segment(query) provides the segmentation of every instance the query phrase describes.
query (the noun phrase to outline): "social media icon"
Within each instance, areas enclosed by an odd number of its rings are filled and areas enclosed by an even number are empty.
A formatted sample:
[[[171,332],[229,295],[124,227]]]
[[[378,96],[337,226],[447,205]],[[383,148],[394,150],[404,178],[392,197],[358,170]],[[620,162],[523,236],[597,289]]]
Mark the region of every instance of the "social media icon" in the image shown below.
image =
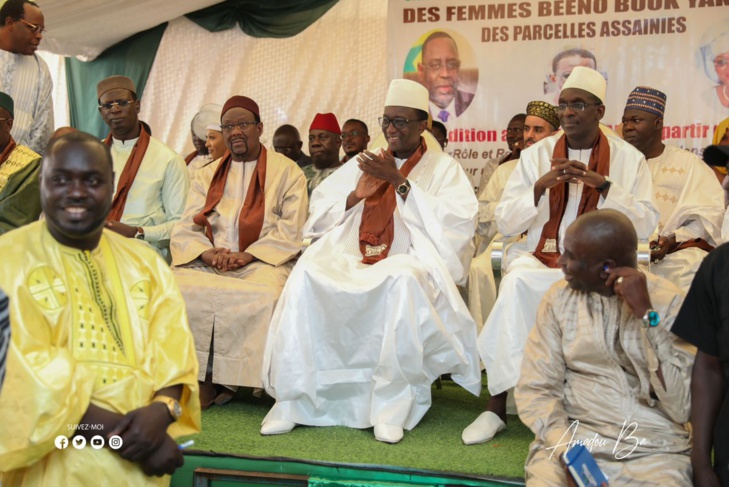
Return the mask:
[[[77,449],[81,449],[85,447],[86,445],[86,439],[82,436],[75,436],[72,441],[73,446]]]
[[[58,449],[64,449],[69,446],[69,441],[67,437],[62,435],[58,435],[54,441],[55,447]]]
[[[122,447],[123,442],[121,437],[116,435],[109,437],[108,443],[110,448],[116,450],[117,450]]]
[[[91,447],[98,450],[104,447],[104,440],[102,436],[98,435],[97,435],[93,437],[92,438],[90,442]]]

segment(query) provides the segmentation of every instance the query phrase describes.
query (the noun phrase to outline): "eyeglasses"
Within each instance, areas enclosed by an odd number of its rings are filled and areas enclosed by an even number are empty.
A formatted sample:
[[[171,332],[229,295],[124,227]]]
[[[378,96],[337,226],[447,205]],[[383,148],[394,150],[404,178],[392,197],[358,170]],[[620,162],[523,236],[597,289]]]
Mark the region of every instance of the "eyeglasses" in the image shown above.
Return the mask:
[[[595,103],[575,102],[570,103],[560,103],[557,107],[557,112],[565,112],[568,108],[575,112],[583,112],[587,106],[596,105],[601,105],[601,103]]]
[[[34,34],[42,34],[47,31],[45,28],[39,25],[28,22],[26,20],[22,19],[17,19],[21,22],[27,25]]]
[[[380,127],[384,130],[388,128],[391,123],[396,129],[401,129],[405,128],[407,124],[414,122],[420,122],[424,120],[420,119],[414,120],[410,120],[403,118],[397,118],[391,119],[387,117],[379,117],[378,120]]]
[[[99,108],[107,111],[111,111],[115,106],[121,109],[125,109],[134,101],[130,100],[116,100],[103,104],[99,105]]]
[[[713,62],[716,67],[723,68],[728,65],[729,65],[729,59],[725,58],[718,58],[713,61]]]
[[[232,133],[236,128],[242,131],[245,131],[252,126],[256,126],[260,122],[250,121],[238,122],[240,123],[222,125],[221,128],[223,133]]]
[[[461,60],[449,60],[445,64],[440,61],[435,61],[425,64],[426,68],[431,71],[440,71],[445,65],[446,71],[455,71],[459,69],[461,65]]]
[[[343,140],[350,138],[359,137],[357,136],[363,135],[361,131],[354,130],[349,132],[344,132],[340,135],[340,139]]]
[[[0,118],[0,121],[8,121],[13,120],[13,118]]]

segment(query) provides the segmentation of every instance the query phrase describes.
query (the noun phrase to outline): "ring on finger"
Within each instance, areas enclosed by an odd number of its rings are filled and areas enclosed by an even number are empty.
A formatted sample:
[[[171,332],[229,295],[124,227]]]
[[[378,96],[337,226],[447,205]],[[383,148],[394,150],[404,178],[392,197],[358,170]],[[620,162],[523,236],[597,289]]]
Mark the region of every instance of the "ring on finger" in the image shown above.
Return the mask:
[[[622,284],[623,280],[623,276],[619,277],[618,278],[616,281],[617,284]]]
[[[566,174],[566,169],[563,169],[563,174],[567,175]]]

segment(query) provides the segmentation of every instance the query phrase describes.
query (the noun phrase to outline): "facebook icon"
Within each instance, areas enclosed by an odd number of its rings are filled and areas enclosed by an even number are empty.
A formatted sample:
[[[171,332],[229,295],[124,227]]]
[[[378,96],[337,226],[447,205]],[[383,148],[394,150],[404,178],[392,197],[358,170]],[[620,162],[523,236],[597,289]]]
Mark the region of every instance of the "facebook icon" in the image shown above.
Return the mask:
[[[68,438],[62,435],[59,435],[55,440],[54,442],[57,449],[64,449],[68,447],[69,441],[68,443]]]

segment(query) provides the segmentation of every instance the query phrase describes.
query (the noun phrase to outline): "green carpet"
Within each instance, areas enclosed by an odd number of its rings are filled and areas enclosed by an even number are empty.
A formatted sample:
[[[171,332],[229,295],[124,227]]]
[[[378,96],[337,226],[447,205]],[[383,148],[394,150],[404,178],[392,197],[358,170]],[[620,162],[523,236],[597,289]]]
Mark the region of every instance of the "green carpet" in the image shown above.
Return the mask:
[[[232,402],[224,406],[215,406],[202,414],[202,433],[184,439],[194,439],[196,443],[190,450],[237,454],[261,457],[284,457],[327,462],[386,465],[437,471],[471,474],[508,479],[523,479],[523,467],[529,445],[534,435],[514,416],[509,417],[508,428],[489,443],[465,447],[461,440],[461,431],[482,412],[488,396],[485,386],[481,398],[477,399],[451,381],[444,381],[442,390],[432,389],[433,405],[418,426],[405,434],[404,439],[395,446],[375,441],[372,429],[360,430],[343,427],[330,427],[322,428],[299,426],[286,435],[264,437],[259,434],[261,422],[273,403],[273,398],[253,398],[250,388],[241,390]]]

